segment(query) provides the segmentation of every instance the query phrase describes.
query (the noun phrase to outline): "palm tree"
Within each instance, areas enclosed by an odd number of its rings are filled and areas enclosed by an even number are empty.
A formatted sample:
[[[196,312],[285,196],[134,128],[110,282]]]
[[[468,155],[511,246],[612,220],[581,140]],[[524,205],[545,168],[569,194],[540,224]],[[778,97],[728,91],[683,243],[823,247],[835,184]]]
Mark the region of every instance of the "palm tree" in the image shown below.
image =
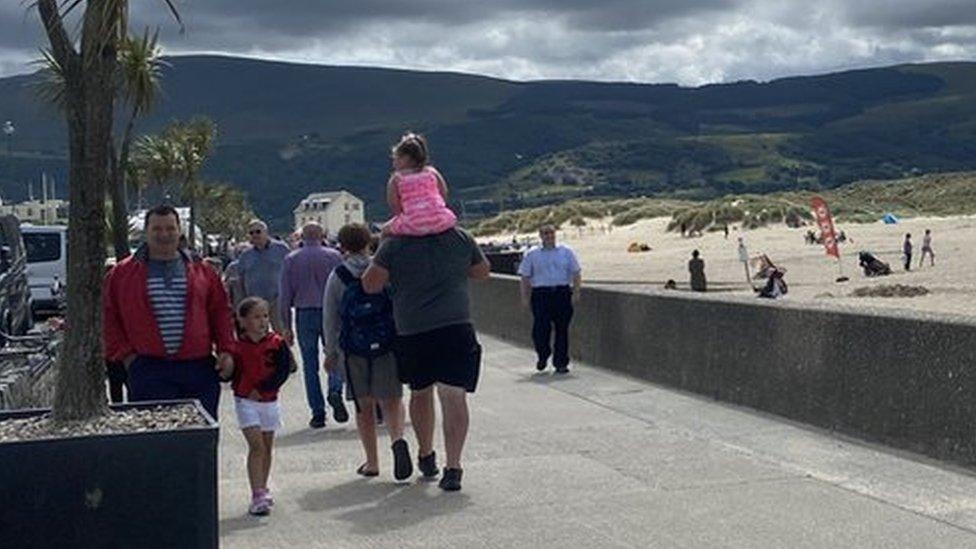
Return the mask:
[[[150,110],[158,94],[162,67],[167,64],[161,60],[158,44],[158,31],[151,36],[147,28],[141,38],[128,37],[123,43],[119,58],[120,72],[119,77],[123,100],[130,108],[128,120],[123,133],[118,155],[112,154],[111,174],[112,178],[110,190],[112,202],[113,240],[116,258],[120,260],[129,255],[129,244],[126,177],[129,173],[130,150],[136,119]]]
[[[79,35],[73,39],[65,28],[65,17],[82,4],[84,0],[36,0],[36,5],[50,46],[49,55],[60,69],[64,81],[63,100],[69,143],[69,207],[67,315],[68,326],[60,352],[52,415],[56,421],[85,420],[104,413],[107,408],[104,381],[104,356],[102,344],[102,278],[104,274],[106,251],[104,246],[106,182],[109,178],[114,109],[117,93],[116,77],[119,69],[119,52],[127,35],[129,0],[86,0],[80,18]],[[163,0],[178,20],[179,16],[171,0]]]
[[[200,193],[199,173],[205,160],[212,151],[216,137],[217,131],[215,123],[207,117],[196,117],[187,122],[172,122],[163,133],[173,144],[178,153],[180,174],[183,178],[181,187],[184,200],[190,208],[190,217],[188,239],[191,247],[195,247],[195,235],[197,212],[197,198]]]

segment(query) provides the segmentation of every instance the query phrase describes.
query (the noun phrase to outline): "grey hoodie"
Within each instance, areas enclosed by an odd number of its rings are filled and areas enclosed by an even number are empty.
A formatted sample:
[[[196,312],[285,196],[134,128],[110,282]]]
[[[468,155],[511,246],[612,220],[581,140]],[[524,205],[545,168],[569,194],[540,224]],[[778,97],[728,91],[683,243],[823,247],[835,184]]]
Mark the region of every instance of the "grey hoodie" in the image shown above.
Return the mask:
[[[333,269],[327,281],[324,293],[323,312],[323,325],[325,340],[325,357],[339,358],[339,338],[341,327],[341,302],[346,286]],[[370,264],[369,256],[362,254],[355,254],[347,257],[342,263],[355,277],[360,277]]]

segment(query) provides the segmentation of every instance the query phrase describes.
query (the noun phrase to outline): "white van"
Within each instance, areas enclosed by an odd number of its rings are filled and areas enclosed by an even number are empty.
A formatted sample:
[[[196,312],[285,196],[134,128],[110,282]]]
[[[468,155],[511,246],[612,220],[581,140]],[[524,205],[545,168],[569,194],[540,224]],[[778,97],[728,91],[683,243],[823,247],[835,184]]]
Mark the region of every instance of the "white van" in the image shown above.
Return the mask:
[[[34,313],[57,313],[60,307],[60,297],[55,294],[55,286],[66,286],[67,262],[67,226],[37,226],[23,223],[20,228],[26,251],[27,261],[27,276],[33,303]]]

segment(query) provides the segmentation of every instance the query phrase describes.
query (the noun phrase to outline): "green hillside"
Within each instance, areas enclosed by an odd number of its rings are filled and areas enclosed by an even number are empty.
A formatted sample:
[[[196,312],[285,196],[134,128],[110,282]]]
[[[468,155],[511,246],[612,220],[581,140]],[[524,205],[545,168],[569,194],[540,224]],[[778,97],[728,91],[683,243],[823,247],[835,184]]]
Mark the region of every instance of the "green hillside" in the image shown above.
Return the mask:
[[[490,216],[503,209],[531,207],[577,199],[659,196],[680,200],[706,200],[732,194],[829,189],[862,179],[891,179],[913,174],[976,169],[976,62],[908,65],[760,82],[747,81],[690,88],[668,85],[551,81],[515,83],[480,76],[367,68],[316,66],[212,56],[173,57],[163,79],[164,98],[140,130],[156,131],[171,119],[203,114],[215,119],[221,132],[217,152],[205,167],[205,176],[245,188],[256,210],[282,228],[290,225],[290,209],[308,192],[344,188],[366,199],[368,215],[378,219],[387,215],[383,192],[389,168],[389,146],[406,128],[427,133],[435,162],[445,174],[452,190],[452,205],[469,220]],[[18,128],[13,142],[0,144],[0,195],[6,200],[24,198],[29,180],[44,170],[64,181],[64,142],[61,122],[32,96],[29,75],[0,79],[0,120],[12,119]]]

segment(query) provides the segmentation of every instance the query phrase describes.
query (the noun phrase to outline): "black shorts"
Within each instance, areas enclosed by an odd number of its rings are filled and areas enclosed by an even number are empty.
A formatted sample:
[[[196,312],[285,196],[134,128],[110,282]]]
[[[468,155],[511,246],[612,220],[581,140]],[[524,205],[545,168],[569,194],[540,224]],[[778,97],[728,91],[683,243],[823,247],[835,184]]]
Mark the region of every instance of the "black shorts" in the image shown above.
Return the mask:
[[[482,349],[478,342],[472,324],[466,323],[448,326],[412,335],[398,336],[395,345],[395,352],[401,381],[408,384],[411,390],[423,390],[437,383],[463,388],[468,392],[474,392],[479,378]]]

